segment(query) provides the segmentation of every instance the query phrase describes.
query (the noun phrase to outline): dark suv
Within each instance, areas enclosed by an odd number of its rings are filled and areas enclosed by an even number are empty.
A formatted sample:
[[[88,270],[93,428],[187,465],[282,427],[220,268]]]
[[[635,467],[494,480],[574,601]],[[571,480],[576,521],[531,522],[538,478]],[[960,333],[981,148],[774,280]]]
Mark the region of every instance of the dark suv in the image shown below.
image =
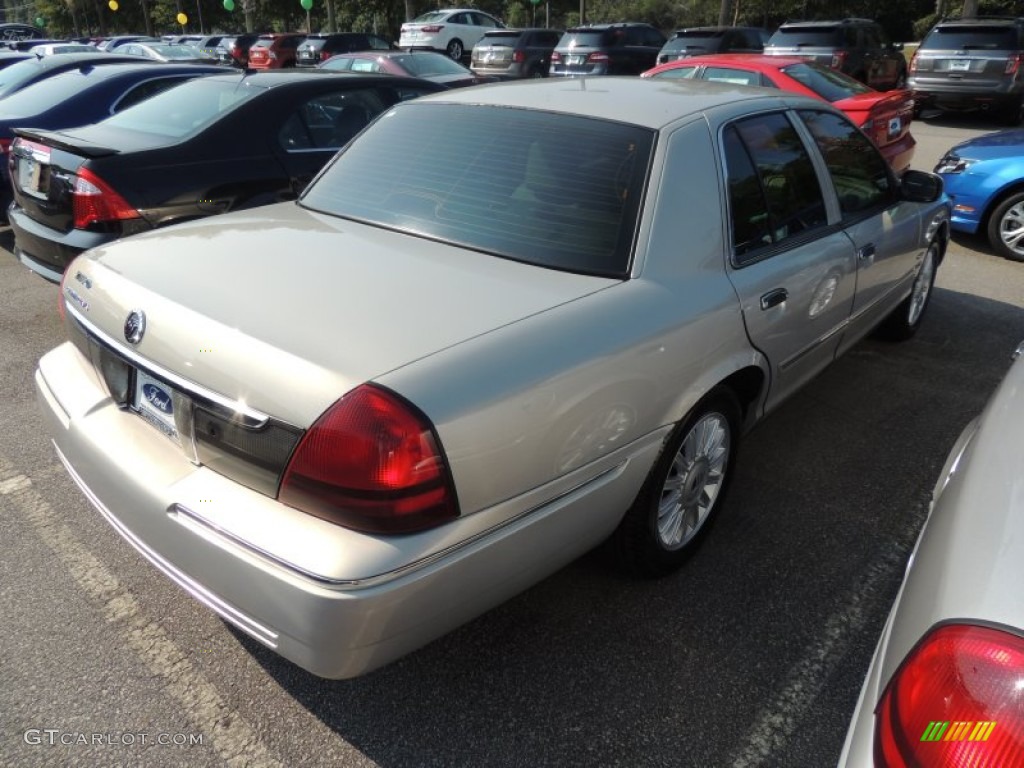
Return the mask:
[[[381,37],[371,34],[349,32],[345,33],[309,35],[296,51],[296,65],[300,67],[315,67],[335,54],[376,50],[392,50],[396,47]]]
[[[504,79],[547,77],[552,52],[562,36],[562,31],[543,28],[524,29],[499,29],[486,32],[472,50],[471,68],[477,75],[491,75]]]
[[[994,112],[1003,122],[1015,126],[1021,121],[1024,95],[1024,18],[982,18],[942,21],[932,28],[922,41],[911,62],[909,83],[914,95],[916,111],[929,107],[947,110],[979,109]]]
[[[657,58],[657,63],[661,64],[691,56],[724,53],[761,53],[770,35],[766,30],[756,27],[722,27],[696,27],[677,30],[661,50]]]
[[[771,55],[798,55],[837,69],[878,90],[887,90],[906,87],[907,77],[907,64],[900,44],[891,43],[880,25],[868,19],[846,19],[835,21],[813,21],[787,22],[780,26],[765,45],[764,53]]]
[[[573,28],[566,31],[552,53],[549,74],[555,76],[610,75],[638,75],[656,65],[658,54],[666,42],[664,35],[651,25],[640,23],[612,23]]]

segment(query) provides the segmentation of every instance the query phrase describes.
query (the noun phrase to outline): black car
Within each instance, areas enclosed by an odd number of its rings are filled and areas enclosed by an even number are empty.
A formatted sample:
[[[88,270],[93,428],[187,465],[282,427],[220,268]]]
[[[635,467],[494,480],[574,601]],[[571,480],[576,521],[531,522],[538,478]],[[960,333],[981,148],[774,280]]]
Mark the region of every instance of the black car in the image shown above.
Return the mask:
[[[710,26],[678,29],[660,51],[656,63],[661,64],[692,56],[725,53],[761,53],[770,35],[765,29],[757,27],[735,27]]]
[[[579,27],[566,30],[551,56],[549,76],[611,75],[638,75],[656,65],[658,54],[667,41],[661,32],[649,24],[637,23],[614,23]]]
[[[102,56],[94,54],[83,54],[74,53],[40,57],[32,56],[0,70],[0,99],[37,82],[69,70],[89,68],[121,63],[139,63],[139,57],[110,54]]]
[[[784,23],[773,33],[764,49],[766,55],[800,56],[841,71],[877,90],[887,90],[906,87],[907,65],[900,43],[891,43],[881,25],[869,19],[846,18],[834,21],[805,21]]]
[[[1002,122],[1014,126],[1021,122],[1024,104],[1024,18],[993,18],[980,17],[973,19],[945,20],[933,27],[924,38],[912,58],[908,86],[913,91],[916,111],[928,108],[955,111],[978,110],[990,113]]]
[[[335,54],[342,53],[377,50],[385,51],[397,49],[390,42],[376,35],[350,32],[326,35],[309,35],[299,46],[296,51],[296,66],[303,67],[315,67]]]
[[[505,79],[547,77],[552,52],[561,38],[562,31],[544,28],[529,28],[524,29],[498,29],[487,31],[472,49],[471,68],[475,74]]]
[[[346,75],[324,71],[277,70],[261,73],[229,73],[198,78],[157,95],[94,125],[57,132],[20,129],[10,151],[14,201],[8,210],[18,258],[47,279],[59,280],[66,265],[82,251],[123,237],[176,222],[295,198],[326,162],[372,118],[394,104],[445,87],[411,78],[384,75]]]
[[[0,164],[0,208],[3,220],[12,198],[7,155],[17,126],[29,126],[42,129],[60,129],[97,122],[162,91],[200,75],[221,73],[225,70],[219,66],[169,64],[165,66],[155,67],[136,60],[135,62],[98,67],[83,66],[60,73],[10,95],[4,100],[0,115],[0,149],[3,155]]]

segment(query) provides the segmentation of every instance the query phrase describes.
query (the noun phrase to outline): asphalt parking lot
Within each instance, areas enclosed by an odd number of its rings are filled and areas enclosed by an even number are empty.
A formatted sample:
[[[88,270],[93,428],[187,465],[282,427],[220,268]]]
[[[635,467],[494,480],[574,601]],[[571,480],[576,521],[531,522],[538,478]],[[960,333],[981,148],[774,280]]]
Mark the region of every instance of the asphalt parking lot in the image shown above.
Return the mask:
[[[746,438],[727,508],[701,550],[680,573],[659,581],[634,581],[611,570],[600,552],[588,555],[520,596],[398,663],[354,681],[327,682],[310,676],[237,633],[173,585],[118,538],[82,497],[53,454],[36,412],[32,374],[36,359],[63,339],[56,315],[57,288],[29,274],[12,256],[10,230],[0,229],[0,277],[6,298],[0,309],[0,537],[0,764],[15,766],[659,766],[827,766],[835,763],[869,658],[927,507],[932,484],[959,431],[980,409],[1009,365],[1009,354],[1024,337],[1024,265],[998,258],[977,238],[956,237],[938,277],[934,299],[919,335],[901,346],[869,340],[859,344]],[[945,149],[962,138],[995,128],[970,119],[941,118],[913,124],[919,145],[914,167],[929,170]]]

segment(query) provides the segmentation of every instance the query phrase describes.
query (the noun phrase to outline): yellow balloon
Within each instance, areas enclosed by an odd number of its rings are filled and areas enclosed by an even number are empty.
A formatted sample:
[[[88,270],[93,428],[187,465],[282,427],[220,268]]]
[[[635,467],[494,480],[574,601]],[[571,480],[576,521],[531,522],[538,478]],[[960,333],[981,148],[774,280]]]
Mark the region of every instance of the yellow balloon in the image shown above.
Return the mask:
[[[182,12],[183,13],[178,13],[176,18],[178,23],[181,25],[187,24],[188,18],[186,14]]]
[[[119,7],[117,0],[109,0],[108,5],[111,11],[117,11]]]

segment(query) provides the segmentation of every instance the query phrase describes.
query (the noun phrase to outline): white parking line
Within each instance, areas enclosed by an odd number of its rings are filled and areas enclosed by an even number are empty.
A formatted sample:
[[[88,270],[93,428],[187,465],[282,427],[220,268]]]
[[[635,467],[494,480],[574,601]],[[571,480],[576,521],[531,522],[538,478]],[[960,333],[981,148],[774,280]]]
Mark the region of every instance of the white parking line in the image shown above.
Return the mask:
[[[213,685],[196,670],[190,660],[166,635],[158,623],[149,619],[135,598],[76,536],[34,488],[30,477],[17,473],[9,461],[0,455],[0,496],[6,496],[23,516],[36,530],[40,538],[62,561],[77,584],[92,600],[101,604],[107,620],[118,627],[126,643],[155,675],[164,681],[166,691],[178,702],[185,716],[199,732],[205,735],[226,765],[262,768],[276,768],[282,764],[271,755],[248,723],[224,702]]]
[[[779,693],[767,706],[763,707],[742,743],[744,747],[728,764],[733,768],[756,768],[779,765],[778,752],[784,747],[810,710],[815,707],[816,700],[826,682],[848,652],[851,640],[863,629],[867,618],[865,607],[878,601],[879,594],[893,579],[896,572],[904,567],[916,536],[916,528],[908,534],[910,541],[897,539],[868,570],[866,575],[845,606],[828,618],[821,638],[810,646],[804,658],[791,668]]]

